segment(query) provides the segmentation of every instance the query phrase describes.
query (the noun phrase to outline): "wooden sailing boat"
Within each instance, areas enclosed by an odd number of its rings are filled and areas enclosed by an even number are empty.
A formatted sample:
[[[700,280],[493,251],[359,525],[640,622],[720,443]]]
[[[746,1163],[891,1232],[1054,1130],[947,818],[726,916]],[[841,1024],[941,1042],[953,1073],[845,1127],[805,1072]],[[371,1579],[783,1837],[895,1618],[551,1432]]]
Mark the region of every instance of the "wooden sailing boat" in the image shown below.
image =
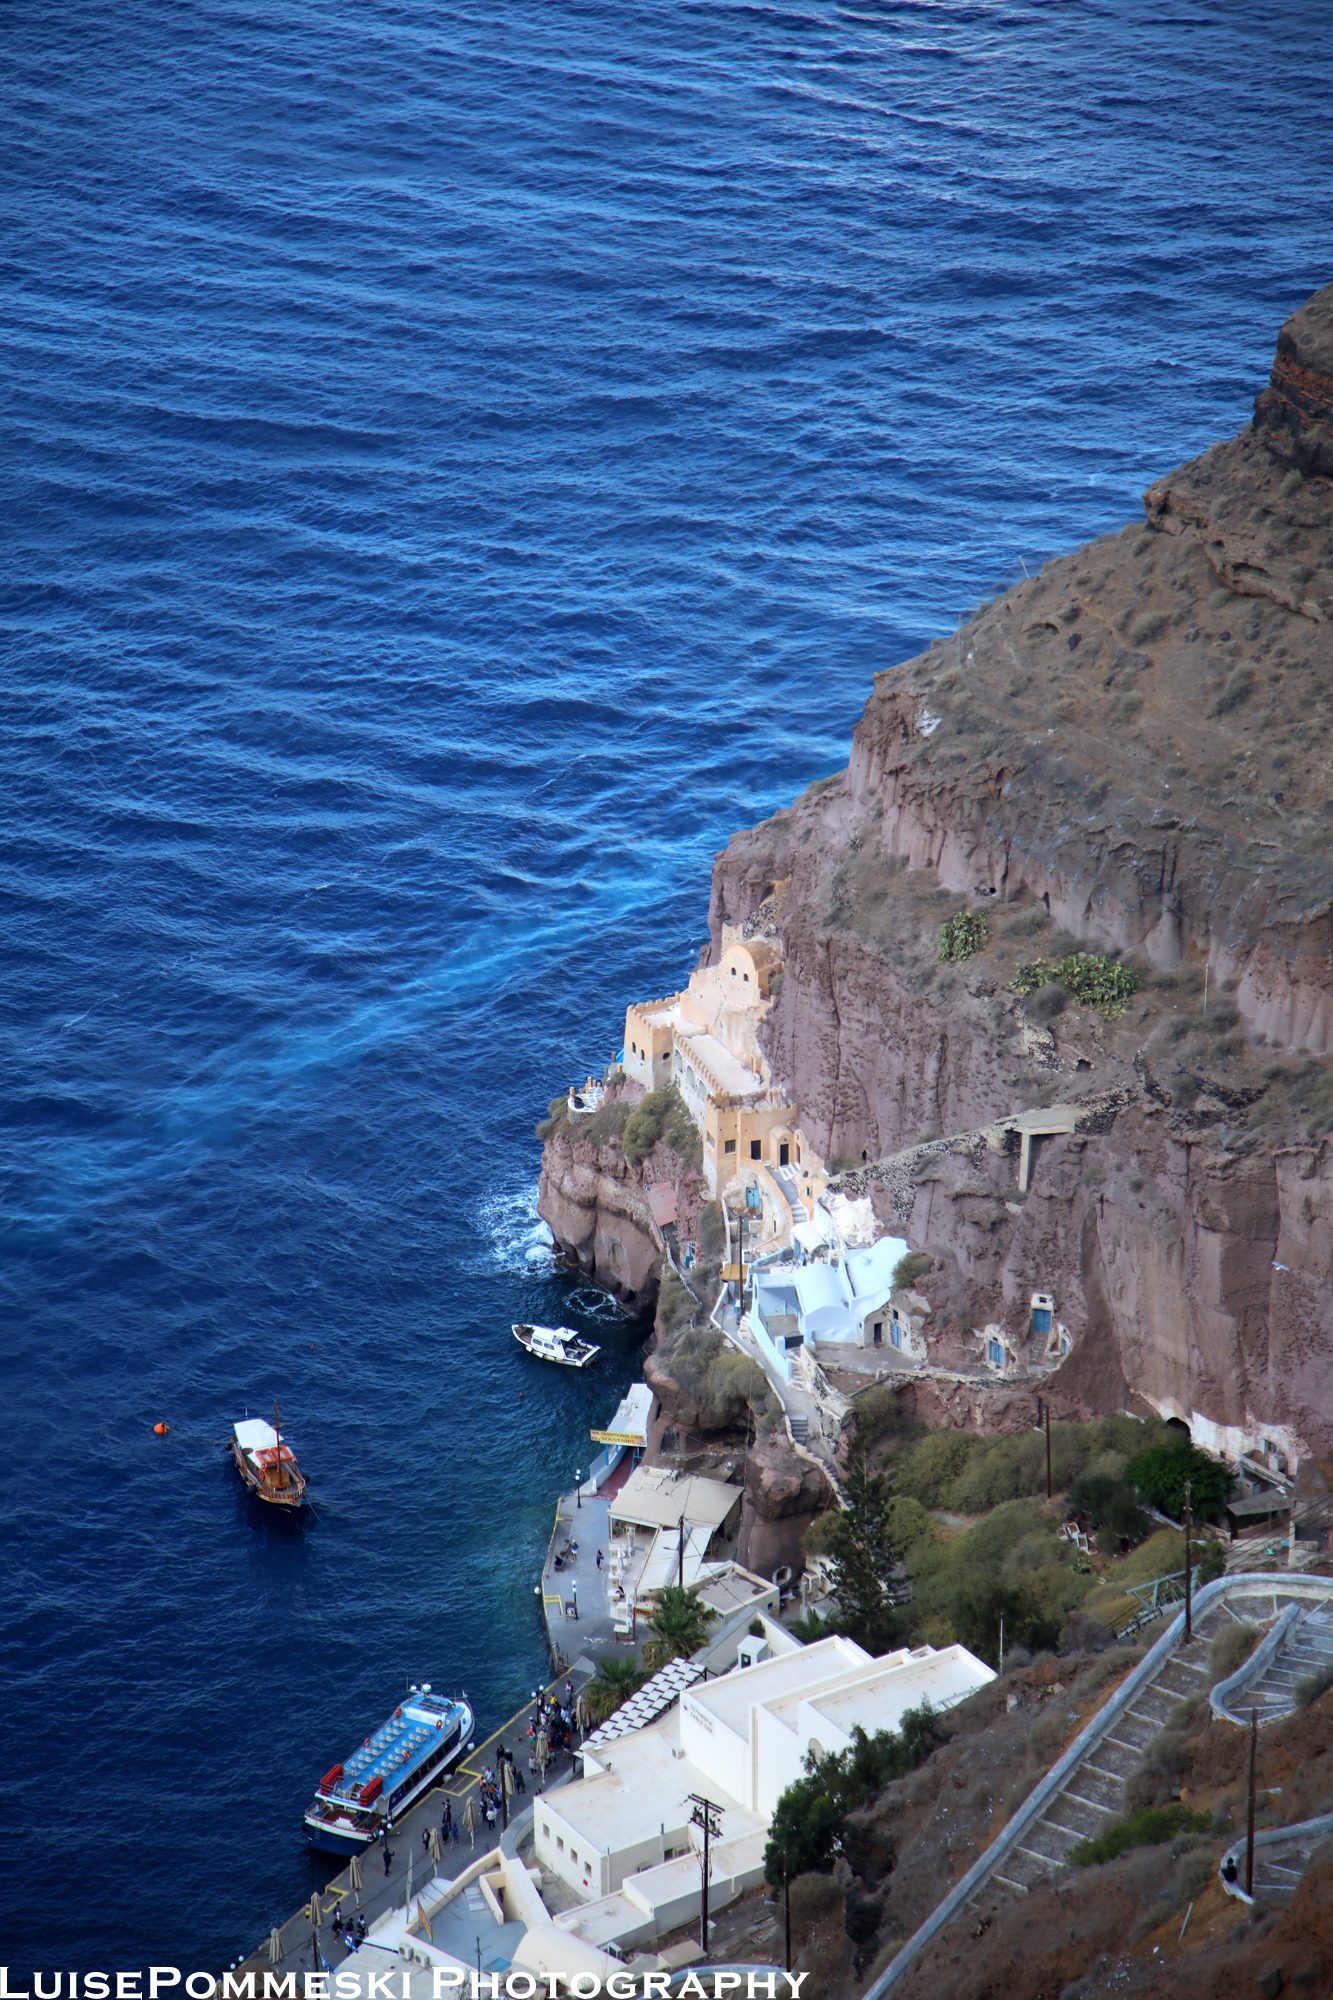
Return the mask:
[[[261,1500],[273,1505],[290,1509],[300,1508],[304,1500],[306,1481],[288,1444],[282,1439],[278,1409],[275,1399],[272,1427],[265,1420],[245,1418],[235,1424],[231,1442],[232,1454],[243,1481]]]

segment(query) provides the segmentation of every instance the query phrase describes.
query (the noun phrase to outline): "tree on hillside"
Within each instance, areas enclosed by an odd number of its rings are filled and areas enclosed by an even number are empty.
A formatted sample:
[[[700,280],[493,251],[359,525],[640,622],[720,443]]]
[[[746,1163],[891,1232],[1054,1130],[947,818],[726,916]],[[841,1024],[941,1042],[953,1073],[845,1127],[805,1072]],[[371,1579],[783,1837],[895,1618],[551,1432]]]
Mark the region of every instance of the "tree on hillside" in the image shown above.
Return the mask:
[[[846,1815],[878,1794],[886,1784],[915,1770],[934,1746],[931,1730],[933,1715],[929,1701],[903,1714],[898,1732],[878,1731],[871,1737],[857,1725],[849,1750],[819,1757],[812,1752],[805,1760],[806,1775],[787,1788],[777,1802],[765,1851],[765,1878],[774,1885],[783,1880],[784,1859],[789,1875],[831,1870],[841,1848],[842,1828]]]
[[[885,1476],[872,1472],[868,1455],[862,1450],[853,1454],[844,1483],[848,1505],[837,1514],[828,1536],[833,1591],[840,1607],[839,1627],[873,1653],[885,1650],[889,1638],[887,1593],[899,1559],[889,1527],[890,1490]]]
[[[652,1671],[674,1659],[693,1655],[706,1642],[709,1626],[719,1615],[703,1601],[696,1590],[668,1584],[659,1594],[656,1607],[648,1622],[652,1636],[643,1647],[644,1665]]]
[[[1215,1520],[1227,1498],[1232,1478],[1224,1465],[1197,1449],[1184,1438],[1156,1447],[1128,1460],[1126,1475],[1150,1503],[1177,1520],[1183,1516],[1185,1480],[1191,1482],[1191,1507],[1194,1520]]]

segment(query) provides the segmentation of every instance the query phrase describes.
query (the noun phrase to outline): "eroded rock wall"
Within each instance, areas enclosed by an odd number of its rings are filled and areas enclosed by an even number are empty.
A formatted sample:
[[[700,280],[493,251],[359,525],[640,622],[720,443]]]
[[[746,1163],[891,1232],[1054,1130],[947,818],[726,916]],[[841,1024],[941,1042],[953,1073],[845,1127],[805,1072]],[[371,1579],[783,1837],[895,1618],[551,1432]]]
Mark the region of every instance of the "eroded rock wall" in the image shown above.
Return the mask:
[[[1143,1394],[1166,1411],[1240,1429],[1281,1428],[1310,1450],[1333,1453],[1333,1073],[1333,692],[1333,286],[1288,320],[1254,426],[1149,489],[1144,520],[1052,563],[915,660],[877,676],[843,773],[731,842],[714,867],[710,915],[715,954],[723,927],[777,906],[785,976],[764,1040],[775,1078],[826,1161],[845,1169],[1045,1103],[1119,1093],[1104,1132],[1039,1142],[1030,1191],[1019,1194],[1013,1155],[951,1154],[921,1166],[890,1220],[941,1261],[929,1282],[937,1344],[951,1322],[999,1319],[1018,1336],[1034,1289],[1052,1290],[1079,1343],[1052,1383],[1058,1406],[1093,1415]],[[1073,1005],[1044,1021],[1010,989],[1019,962],[1079,949],[1129,954],[1144,984],[1118,1021]],[[961,907],[987,913],[989,946],[960,966],[938,963],[938,924]]]

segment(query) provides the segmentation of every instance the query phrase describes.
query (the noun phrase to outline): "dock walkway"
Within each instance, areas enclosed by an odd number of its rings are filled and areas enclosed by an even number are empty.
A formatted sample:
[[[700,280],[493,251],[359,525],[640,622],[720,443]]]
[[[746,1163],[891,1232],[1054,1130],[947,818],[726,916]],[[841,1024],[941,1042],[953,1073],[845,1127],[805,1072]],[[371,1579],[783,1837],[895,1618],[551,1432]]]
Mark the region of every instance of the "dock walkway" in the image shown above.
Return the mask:
[[[462,1813],[487,1768],[494,1770],[500,1745],[513,1752],[527,1786],[527,1794],[516,1794],[510,1805],[518,1815],[540,1794],[537,1778],[528,1768],[529,1727],[536,1714],[536,1696],[482,1741],[475,1742],[452,1772],[395,1822],[388,1844],[392,1864],[386,1875],[382,1846],[369,1847],[360,1857],[361,1889],[353,1889],[350,1860],[320,1893],[319,1950],[323,1968],[335,1968],[351,1955],[331,1930],[334,1909],[341,1909],[345,1919],[359,1911],[370,1925],[394,1907],[402,1908],[434,1879],[451,1882],[482,1853],[500,1843],[501,1825],[488,1829],[483,1820],[472,1844],[461,1825]],[[262,1995],[264,1971],[299,1975],[316,1970],[311,1909],[309,1903],[277,1927],[282,1950],[281,1962],[270,1966],[267,1939],[244,1959],[239,1971],[259,1973],[255,1990]],[[422,1836],[441,1825],[446,1797],[451,1800],[460,1843],[448,1847],[439,1863],[432,1862]],[[555,1758],[548,1769],[546,1791],[569,1781],[573,1766],[572,1755]],[[543,1696],[564,1699],[565,1675],[541,1690]],[[572,1672],[576,1693],[591,1676],[587,1666]]]
[[[585,1656],[594,1667],[597,1659],[614,1651],[633,1658],[630,1647],[616,1637],[613,1612],[608,1593],[609,1569],[596,1565],[598,1549],[606,1557],[610,1543],[610,1503],[633,1469],[628,1456],[598,1491],[589,1482],[559,1499],[541,1580],[542,1607],[553,1663],[562,1672],[562,1662]],[[577,1558],[566,1558],[560,1571],[554,1568],[555,1560],[567,1543],[579,1545]]]

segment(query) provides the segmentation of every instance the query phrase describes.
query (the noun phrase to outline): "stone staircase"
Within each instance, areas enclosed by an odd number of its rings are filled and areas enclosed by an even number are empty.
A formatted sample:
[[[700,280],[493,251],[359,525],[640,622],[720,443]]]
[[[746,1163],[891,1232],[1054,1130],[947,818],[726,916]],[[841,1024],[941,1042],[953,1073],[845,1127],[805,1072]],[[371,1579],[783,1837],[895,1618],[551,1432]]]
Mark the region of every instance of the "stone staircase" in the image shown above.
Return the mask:
[[[1237,1619],[1229,1604],[1222,1603],[1194,1621],[1194,1638],[1189,1646],[1180,1645],[1165,1656],[1157,1673],[1138,1691],[1094,1749],[1090,1749],[1048,1807],[978,1892],[992,1882],[1024,1894],[1037,1881],[1055,1879],[1070,1866],[1069,1853],[1083,1839],[1096,1837],[1125,1814],[1124,1785],[1141,1760],[1146,1747],[1166,1725],[1175,1703],[1208,1693],[1210,1646],[1221,1630]]]
[[[1178,1615],[1145,1657],[1075,1739],[1017,1813],[868,1990],[864,2000],[883,2000],[926,1946],[985,1890],[998,1887],[1022,1896],[1040,1880],[1056,1881],[1071,1867],[1070,1854],[1079,1841],[1097,1835],[1125,1815],[1124,1784],[1180,1700],[1208,1694],[1210,1645],[1232,1622],[1270,1626],[1290,1609],[1272,1658],[1259,1657],[1251,1684],[1242,1669],[1226,1683],[1233,1718],[1242,1706],[1259,1707],[1264,1725],[1294,1710],[1298,1681],[1333,1657],[1333,1579],[1274,1573],[1251,1573],[1221,1578],[1198,1593],[1190,1644],[1184,1642],[1184,1614]],[[1330,1819],[1276,1831],[1264,1840],[1266,1877],[1291,1889],[1314,1848],[1333,1831]]]
[[[1292,1711],[1295,1705],[1296,1688],[1302,1679],[1333,1666],[1333,1607],[1322,1607],[1300,1616],[1274,1659],[1252,1684],[1248,1684],[1232,1705],[1243,1709],[1258,1708],[1260,1727]]]
[[[1252,1900],[1280,1904],[1288,1902],[1315,1852],[1333,1837],[1333,1813],[1286,1828],[1272,1829],[1256,1834],[1255,1840]],[[1246,1841],[1242,1836],[1228,1851],[1221,1864],[1224,1871],[1229,1860],[1236,1869],[1236,1883],[1229,1883],[1224,1872],[1222,1885],[1240,1901],[1249,1901],[1244,1892]]]

